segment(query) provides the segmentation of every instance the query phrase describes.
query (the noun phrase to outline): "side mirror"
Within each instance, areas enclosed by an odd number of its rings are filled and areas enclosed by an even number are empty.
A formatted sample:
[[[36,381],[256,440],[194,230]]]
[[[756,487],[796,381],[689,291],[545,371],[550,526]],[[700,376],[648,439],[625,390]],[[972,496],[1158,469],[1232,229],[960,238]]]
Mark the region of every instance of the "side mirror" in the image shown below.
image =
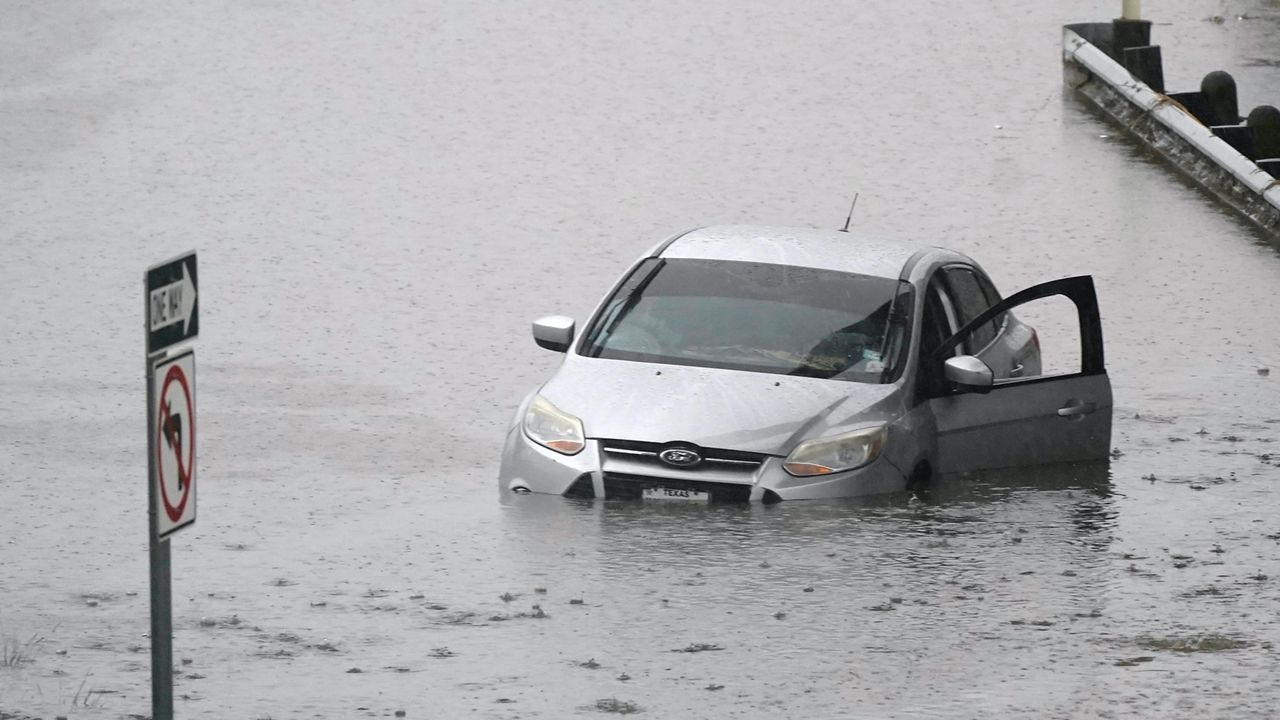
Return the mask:
[[[994,382],[993,372],[987,364],[978,358],[969,355],[948,358],[944,364],[944,372],[946,379],[963,392],[988,393],[992,389]]]
[[[540,318],[534,321],[532,325],[532,332],[535,342],[541,347],[558,352],[566,352],[573,342],[575,331],[575,321],[567,316],[554,315]]]

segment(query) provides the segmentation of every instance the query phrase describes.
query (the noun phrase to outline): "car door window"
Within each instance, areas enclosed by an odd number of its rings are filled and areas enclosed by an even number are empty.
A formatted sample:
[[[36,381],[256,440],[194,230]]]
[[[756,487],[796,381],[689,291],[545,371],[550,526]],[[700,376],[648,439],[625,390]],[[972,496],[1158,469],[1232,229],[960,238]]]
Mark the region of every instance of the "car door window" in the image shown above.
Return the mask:
[[[953,266],[944,269],[942,273],[957,311],[959,324],[963,326],[985,311],[991,304],[979,281],[978,276],[969,268],[962,266]],[[998,332],[998,325],[994,319],[974,329],[966,341],[965,349],[969,354],[977,355],[994,340]]]
[[[942,342],[952,335],[954,329],[950,322],[940,286],[936,283],[931,283],[926,294],[923,311],[918,374],[918,391],[921,398],[932,397],[942,392],[945,387],[940,358],[934,357]]]
[[[988,308],[998,303],[1003,299],[994,285],[986,276],[980,273],[975,273],[974,275],[986,299]],[[993,319],[995,330],[997,335],[1005,329],[1008,313],[1001,313]]]
[[[941,360],[969,341],[972,334],[995,317],[1007,315],[1008,332],[1016,336],[1010,341],[1015,347],[1015,362],[1021,364],[1023,372],[997,381],[997,385],[1050,380],[1055,377],[1084,376],[1105,373],[1100,322],[1092,278],[1082,276],[1045,283],[1019,292],[983,312],[977,319],[982,321],[981,325],[957,333],[943,342],[934,353],[934,357]],[[1043,360],[1040,332],[1048,328],[1056,341],[1052,343],[1052,356]],[[1032,325],[1024,316],[1049,319],[1051,324]],[[1052,315],[1035,312],[1043,307],[1055,311]],[[1008,311],[1018,308],[1018,318]]]

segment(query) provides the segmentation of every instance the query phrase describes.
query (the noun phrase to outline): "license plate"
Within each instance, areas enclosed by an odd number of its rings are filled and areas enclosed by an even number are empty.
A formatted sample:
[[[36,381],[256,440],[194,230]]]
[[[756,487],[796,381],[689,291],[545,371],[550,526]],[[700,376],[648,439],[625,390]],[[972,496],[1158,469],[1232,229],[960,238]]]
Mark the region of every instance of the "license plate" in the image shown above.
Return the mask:
[[[678,488],[656,487],[652,488],[644,488],[642,492],[643,500],[671,500],[678,501],[709,502],[710,496],[709,492]]]

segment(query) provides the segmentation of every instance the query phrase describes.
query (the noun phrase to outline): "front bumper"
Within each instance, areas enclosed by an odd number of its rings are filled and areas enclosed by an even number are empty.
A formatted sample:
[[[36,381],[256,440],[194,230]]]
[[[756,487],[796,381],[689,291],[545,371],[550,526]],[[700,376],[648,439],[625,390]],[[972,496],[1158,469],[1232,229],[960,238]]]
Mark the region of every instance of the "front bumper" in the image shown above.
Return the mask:
[[[906,489],[906,479],[902,472],[882,456],[867,466],[846,472],[807,478],[794,477],[785,471],[782,457],[703,448],[706,460],[694,468],[673,468],[657,459],[657,444],[587,438],[586,447],[576,455],[565,456],[530,442],[517,423],[507,435],[499,477],[500,492],[531,492],[601,498],[639,498],[645,488],[660,487],[706,491],[713,502],[735,501],[774,502],[784,500],[838,498],[887,493]]]

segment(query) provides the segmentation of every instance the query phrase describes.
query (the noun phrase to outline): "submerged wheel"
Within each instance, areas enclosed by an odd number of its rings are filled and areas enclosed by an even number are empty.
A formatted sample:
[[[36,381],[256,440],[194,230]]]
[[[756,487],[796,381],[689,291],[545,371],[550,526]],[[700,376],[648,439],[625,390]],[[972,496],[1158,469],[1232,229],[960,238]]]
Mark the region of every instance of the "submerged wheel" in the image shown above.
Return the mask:
[[[932,471],[931,467],[927,461],[923,460],[917,463],[907,481],[907,490],[912,491],[920,490],[927,488],[932,477]]]

